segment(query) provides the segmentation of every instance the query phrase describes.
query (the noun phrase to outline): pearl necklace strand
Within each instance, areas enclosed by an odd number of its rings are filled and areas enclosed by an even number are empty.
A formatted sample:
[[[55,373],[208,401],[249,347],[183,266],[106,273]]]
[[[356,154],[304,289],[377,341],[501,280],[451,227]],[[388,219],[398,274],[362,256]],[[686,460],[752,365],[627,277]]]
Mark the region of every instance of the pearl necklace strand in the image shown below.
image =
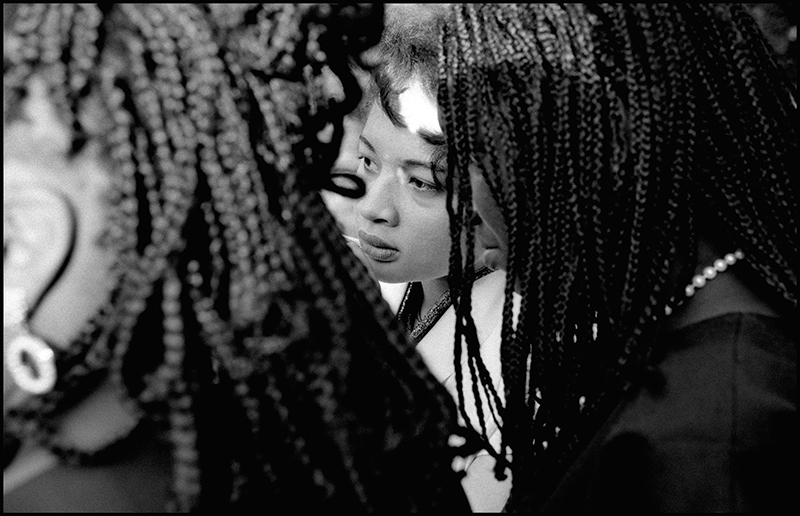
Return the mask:
[[[686,298],[692,297],[697,291],[705,286],[707,282],[716,278],[718,274],[724,272],[729,267],[733,265],[738,261],[744,259],[744,254],[741,250],[737,250],[733,253],[728,253],[722,258],[715,260],[712,266],[705,267],[701,273],[694,275],[691,282],[685,287],[684,292]],[[665,305],[665,314],[669,315],[673,312],[672,303]]]

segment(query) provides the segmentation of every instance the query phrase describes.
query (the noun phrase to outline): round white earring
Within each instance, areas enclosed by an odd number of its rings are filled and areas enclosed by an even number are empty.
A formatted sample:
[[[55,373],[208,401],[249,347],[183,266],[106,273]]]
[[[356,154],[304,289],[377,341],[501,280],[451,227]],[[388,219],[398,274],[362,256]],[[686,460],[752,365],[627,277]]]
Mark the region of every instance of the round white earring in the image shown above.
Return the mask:
[[[23,333],[11,340],[5,352],[5,365],[12,378],[19,387],[30,393],[39,395],[50,391],[56,383],[56,376],[55,355],[52,349],[42,340],[27,333]]]

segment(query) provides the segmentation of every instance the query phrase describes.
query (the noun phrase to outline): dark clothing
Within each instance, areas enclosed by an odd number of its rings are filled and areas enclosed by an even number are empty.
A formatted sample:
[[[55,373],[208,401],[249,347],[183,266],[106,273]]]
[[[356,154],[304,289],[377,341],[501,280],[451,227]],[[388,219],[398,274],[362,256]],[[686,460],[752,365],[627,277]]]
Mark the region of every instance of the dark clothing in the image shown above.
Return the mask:
[[[668,350],[657,366],[665,381],[659,393],[643,388],[621,404],[568,473],[544,507],[544,511],[575,512],[585,511],[712,512],[798,512],[798,463],[797,362],[797,334],[792,322],[750,313],[734,313],[702,321],[664,335],[661,349]]]

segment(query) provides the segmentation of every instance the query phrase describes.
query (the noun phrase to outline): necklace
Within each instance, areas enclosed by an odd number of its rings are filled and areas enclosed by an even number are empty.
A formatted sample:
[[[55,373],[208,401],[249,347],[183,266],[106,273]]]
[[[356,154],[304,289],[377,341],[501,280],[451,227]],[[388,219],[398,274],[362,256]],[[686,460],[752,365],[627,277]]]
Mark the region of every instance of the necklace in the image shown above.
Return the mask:
[[[452,301],[450,297],[449,289],[445,291],[433,306],[421,317],[417,318],[422,305],[423,295],[421,283],[412,281],[407,288],[397,313],[397,316],[409,330],[408,335],[414,344],[419,343],[422,339],[441,317],[450,306]],[[488,267],[482,267],[472,275],[471,281],[476,281],[492,272]]]
[[[711,266],[705,267],[701,273],[693,276],[692,280],[684,289],[684,298],[676,302],[674,296],[665,307],[665,314],[668,316],[687,299],[692,297],[697,291],[702,288],[710,281],[717,277],[717,275],[744,258],[744,254],[739,248],[733,253],[728,253],[722,258],[715,260]]]
[[[422,288],[420,282],[414,282],[409,284],[397,315],[407,328],[411,328],[408,334],[413,343],[417,344],[424,336],[435,324],[451,304],[449,289],[445,291],[433,306],[427,311],[425,315],[414,321],[416,314],[419,310],[422,299]],[[410,309],[413,305],[417,309]]]

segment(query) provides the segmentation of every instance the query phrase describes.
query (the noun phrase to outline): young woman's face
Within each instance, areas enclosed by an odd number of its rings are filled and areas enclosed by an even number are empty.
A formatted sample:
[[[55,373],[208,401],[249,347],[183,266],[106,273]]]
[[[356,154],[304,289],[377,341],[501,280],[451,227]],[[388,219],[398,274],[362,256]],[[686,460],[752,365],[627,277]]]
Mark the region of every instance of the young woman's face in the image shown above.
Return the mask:
[[[361,249],[369,267],[380,282],[395,283],[436,279],[447,276],[450,250],[449,219],[447,214],[443,170],[432,171],[432,160],[437,147],[423,140],[412,128],[420,126],[410,123],[408,128],[400,128],[394,125],[377,101],[372,107],[359,140],[359,175],[366,183],[366,193],[357,203],[356,227]],[[431,100],[432,120],[437,121],[436,108]]]

